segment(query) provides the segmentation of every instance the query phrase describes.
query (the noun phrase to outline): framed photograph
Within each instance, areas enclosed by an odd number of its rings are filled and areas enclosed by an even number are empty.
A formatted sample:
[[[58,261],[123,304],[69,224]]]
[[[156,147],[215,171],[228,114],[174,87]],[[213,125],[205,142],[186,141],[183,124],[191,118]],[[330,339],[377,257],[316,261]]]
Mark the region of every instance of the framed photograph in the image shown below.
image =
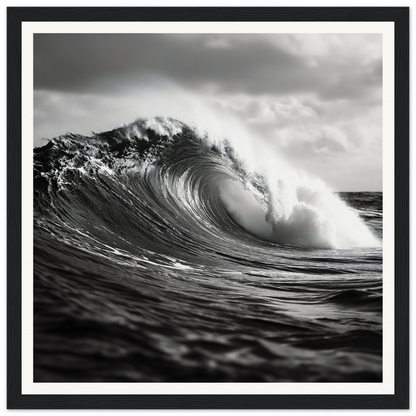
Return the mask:
[[[159,409],[286,409],[409,408],[409,8],[85,8],[8,8],[8,408]]]

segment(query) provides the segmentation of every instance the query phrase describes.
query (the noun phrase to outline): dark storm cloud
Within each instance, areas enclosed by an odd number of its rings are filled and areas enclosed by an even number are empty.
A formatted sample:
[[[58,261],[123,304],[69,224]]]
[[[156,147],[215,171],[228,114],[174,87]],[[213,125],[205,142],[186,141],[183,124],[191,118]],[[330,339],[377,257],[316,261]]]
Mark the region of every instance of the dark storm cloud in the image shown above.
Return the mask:
[[[271,45],[253,40],[249,46],[237,44],[230,48],[208,47],[203,36],[165,35],[148,35],[40,35],[35,38],[35,88],[73,90],[77,88],[93,88],[98,84],[102,85],[112,79],[126,78],[131,81],[137,75],[150,73],[168,76],[176,80],[190,84],[195,83],[215,83],[229,89],[257,90],[262,91],[278,83],[278,77],[271,75],[271,71],[275,72],[277,63],[280,72],[288,73],[299,65],[298,59],[283,51],[275,51]]]
[[[377,62],[359,66],[354,62],[337,63],[326,57],[316,61],[313,67],[304,56],[296,54],[268,41],[264,36],[258,35],[177,35],[147,34],[99,34],[43,35],[35,35],[35,88],[50,90],[94,92],[107,91],[124,86],[127,88],[133,86],[138,77],[149,74],[165,76],[192,88],[208,86],[214,91],[247,93],[257,95],[274,93],[279,94],[304,92],[317,94],[324,99],[351,98],[363,96],[372,85],[379,83],[379,67]]]

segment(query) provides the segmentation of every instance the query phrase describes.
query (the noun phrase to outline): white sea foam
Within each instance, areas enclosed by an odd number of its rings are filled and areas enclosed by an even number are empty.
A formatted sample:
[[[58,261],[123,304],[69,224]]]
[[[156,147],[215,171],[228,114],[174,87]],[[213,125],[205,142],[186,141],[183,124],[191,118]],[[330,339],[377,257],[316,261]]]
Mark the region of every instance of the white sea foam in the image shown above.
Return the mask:
[[[271,191],[272,199],[262,204],[246,189],[239,182],[232,180],[225,180],[220,187],[220,198],[226,209],[235,222],[257,236],[277,243],[304,247],[329,248],[373,247],[380,246],[380,241],[375,237],[353,209],[349,207],[335,194],[330,191],[323,182],[304,177],[304,182],[290,182],[280,181]]]

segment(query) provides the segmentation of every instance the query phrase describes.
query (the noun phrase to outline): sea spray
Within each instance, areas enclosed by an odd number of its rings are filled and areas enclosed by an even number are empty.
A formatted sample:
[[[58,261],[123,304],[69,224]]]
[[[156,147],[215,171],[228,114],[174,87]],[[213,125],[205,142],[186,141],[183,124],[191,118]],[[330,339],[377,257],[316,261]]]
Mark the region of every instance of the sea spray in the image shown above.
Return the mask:
[[[345,204],[322,180],[293,167],[290,162],[274,151],[266,141],[247,132],[240,131],[236,137],[224,139],[215,138],[215,142],[222,152],[232,159],[234,163],[232,169],[239,173],[239,181],[225,181],[220,187],[220,195],[225,207],[235,221],[250,232],[262,238],[279,243],[305,247],[336,248],[369,247],[378,247],[382,244],[359,217],[355,211]]]

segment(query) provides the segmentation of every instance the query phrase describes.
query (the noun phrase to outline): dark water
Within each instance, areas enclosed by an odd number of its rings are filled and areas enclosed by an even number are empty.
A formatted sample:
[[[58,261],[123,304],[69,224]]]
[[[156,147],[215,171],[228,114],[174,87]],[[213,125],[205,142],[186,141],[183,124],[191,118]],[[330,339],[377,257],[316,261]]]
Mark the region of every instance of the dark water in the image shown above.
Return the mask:
[[[249,178],[228,144],[221,148],[200,137],[188,126],[170,121],[157,125],[139,121],[136,125],[89,137],[73,135],[62,136],[35,150],[34,159],[35,172],[34,381],[207,382],[273,381],[284,382],[382,382],[382,247],[333,248],[301,247],[261,239],[236,224],[223,205],[218,190],[219,183],[226,178]],[[382,193],[344,193],[339,196],[360,216],[378,239],[382,238]],[[259,177],[249,176],[259,191],[267,195],[267,187]]]

